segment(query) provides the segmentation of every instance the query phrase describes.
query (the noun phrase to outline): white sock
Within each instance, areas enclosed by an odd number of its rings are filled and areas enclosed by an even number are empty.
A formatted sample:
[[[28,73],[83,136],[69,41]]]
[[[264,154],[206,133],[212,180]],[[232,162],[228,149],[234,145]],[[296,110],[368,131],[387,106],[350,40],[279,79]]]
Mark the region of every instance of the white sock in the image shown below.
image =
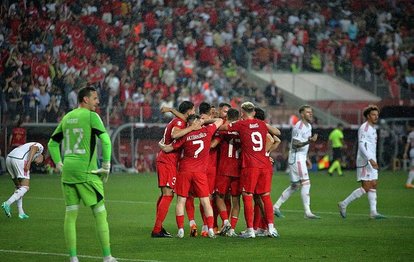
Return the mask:
[[[16,202],[18,209],[19,215],[21,215],[25,214],[24,210],[23,209],[23,197],[21,197],[21,198],[16,201]]]
[[[189,223],[190,227],[194,225],[196,225],[196,224],[195,220],[190,220]]]
[[[228,219],[226,219],[223,221],[223,225],[230,225],[230,223]]]
[[[406,184],[412,184],[412,182],[414,179],[414,169],[411,169],[413,170],[409,170],[411,171],[409,172]]]
[[[354,200],[359,198],[366,193],[364,189],[361,187],[352,192],[346,199],[342,201],[342,203],[344,206],[345,207],[349,205]]]
[[[9,205],[10,205],[14,203],[16,201],[24,196],[24,194],[30,189],[27,187],[20,187],[20,188],[16,190],[12,196],[5,202]]]
[[[72,257],[70,257],[70,262],[79,262],[78,257],[76,256]]]
[[[279,209],[283,203],[287,201],[292,194],[298,190],[296,189],[292,189],[290,185],[289,187],[284,190],[282,194],[274,205],[273,207]]]
[[[202,227],[202,231],[203,231],[207,232],[208,230],[208,226],[207,225],[203,225]]]
[[[275,229],[274,226],[274,224],[273,223],[269,223],[268,226],[268,230],[269,232]]]
[[[377,198],[376,189],[370,189],[367,194],[368,196],[368,200],[369,202],[371,215],[377,215]]]
[[[307,181],[302,184],[301,193],[302,200],[305,212],[305,214],[309,215],[310,214],[312,213],[310,209],[310,196],[309,194],[310,190],[310,186],[311,186],[309,181]]]

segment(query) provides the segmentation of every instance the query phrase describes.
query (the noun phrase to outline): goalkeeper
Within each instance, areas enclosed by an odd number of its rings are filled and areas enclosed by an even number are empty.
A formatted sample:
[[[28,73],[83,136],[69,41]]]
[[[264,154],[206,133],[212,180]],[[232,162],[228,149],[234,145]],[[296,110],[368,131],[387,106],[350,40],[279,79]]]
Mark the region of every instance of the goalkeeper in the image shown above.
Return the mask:
[[[76,222],[81,199],[83,204],[91,207],[96,223],[96,229],[102,250],[104,262],[114,262],[117,260],[111,256],[109,230],[107,219],[107,212],[104,203],[104,194],[103,181],[106,182],[110,171],[111,147],[111,143],[110,138],[99,116],[95,111],[99,101],[96,89],[92,87],[81,88],[78,94],[79,107],[67,113],[61,121],[49,140],[48,146],[51,156],[57,167],[62,173],[62,188],[66,206],[66,210],[64,224],[64,231],[65,239],[71,262],[77,262],[76,231]],[[97,137],[102,141],[102,155],[103,161],[100,169],[98,168],[97,161],[97,146],[96,148]],[[60,144],[62,142],[63,162],[60,153]]]

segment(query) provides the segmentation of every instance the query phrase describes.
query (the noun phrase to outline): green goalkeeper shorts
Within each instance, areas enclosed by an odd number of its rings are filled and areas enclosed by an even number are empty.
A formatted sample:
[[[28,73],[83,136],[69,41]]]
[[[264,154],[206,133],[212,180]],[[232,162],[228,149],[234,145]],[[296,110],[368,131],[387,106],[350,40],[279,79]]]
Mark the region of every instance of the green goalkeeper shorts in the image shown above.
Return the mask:
[[[66,206],[74,205],[78,205],[81,199],[85,206],[91,206],[95,205],[104,199],[104,190],[102,181],[98,180],[96,181],[91,181],[83,183],[67,184],[69,183],[62,183],[62,190],[64,195]]]

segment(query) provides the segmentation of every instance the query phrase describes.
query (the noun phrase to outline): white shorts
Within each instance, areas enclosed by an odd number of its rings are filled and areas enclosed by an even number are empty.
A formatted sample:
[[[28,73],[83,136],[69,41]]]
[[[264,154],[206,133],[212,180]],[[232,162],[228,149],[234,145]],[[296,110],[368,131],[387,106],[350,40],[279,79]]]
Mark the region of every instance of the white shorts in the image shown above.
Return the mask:
[[[378,170],[373,168],[369,162],[368,163],[367,165],[363,167],[357,168],[357,181],[366,181],[377,180],[378,178]]]
[[[301,180],[309,180],[309,176],[306,163],[306,160],[298,160],[292,164],[290,164],[290,176],[291,182],[297,182]]]
[[[17,159],[9,157],[7,157],[6,160],[6,166],[8,171],[12,178],[13,179],[17,179],[15,178],[22,179],[30,179],[30,169],[28,172],[24,172],[25,160]]]

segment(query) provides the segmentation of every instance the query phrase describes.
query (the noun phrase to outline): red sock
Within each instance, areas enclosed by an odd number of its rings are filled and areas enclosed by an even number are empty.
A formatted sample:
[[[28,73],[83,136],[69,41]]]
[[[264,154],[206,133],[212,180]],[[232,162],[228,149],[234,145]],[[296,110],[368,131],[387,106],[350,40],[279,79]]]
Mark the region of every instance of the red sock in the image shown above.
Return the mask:
[[[256,229],[259,227],[261,227],[261,223],[262,217],[260,207],[259,205],[255,203],[254,206],[254,213],[253,228]]]
[[[181,216],[176,216],[176,221],[178,229],[183,228],[184,228],[184,215],[179,215]]]
[[[195,216],[194,197],[188,197],[186,200],[185,206],[187,215],[189,221],[194,220]]]
[[[231,222],[231,228],[235,229],[238,221],[238,217],[236,217],[232,216],[231,219],[230,224]]]
[[[251,195],[243,195],[244,209],[244,214],[247,228],[253,228],[253,196]]]
[[[228,219],[228,217],[227,210],[222,211],[220,213],[220,217],[223,221]]]
[[[265,217],[267,224],[274,223],[273,205],[271,200],[270,195],[264,195],[266,196],[261,196],[263,203],[264,203]]]
[[[165,218],[167,215],[173,196],[162,196],[159,200],[158,202],[157,209],[155,224],[153,229],[154,230],[152,231],[157,233],[161,231],[162,227],[162,223],[164,222]]]
[[[212,228],[213,228],[214,219],[213,216],[210,216],[206,218],[207,222],[207,225],[209,229]]]

